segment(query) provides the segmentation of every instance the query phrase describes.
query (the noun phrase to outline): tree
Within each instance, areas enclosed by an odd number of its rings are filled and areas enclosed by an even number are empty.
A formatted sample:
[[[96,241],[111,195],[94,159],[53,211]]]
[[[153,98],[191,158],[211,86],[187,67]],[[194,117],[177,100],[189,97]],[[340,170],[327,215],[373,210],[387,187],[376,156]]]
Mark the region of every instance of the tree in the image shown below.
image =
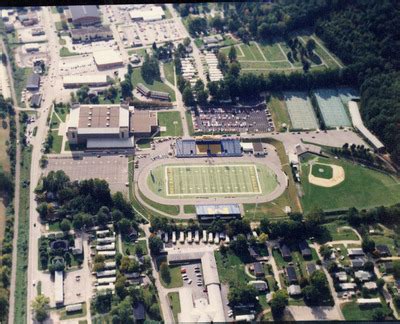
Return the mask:
[[[325,260],[329,258],[331,254],[331,250],[328,246],[324,245],[321,246],[319,251],[321,255]]]
[[[163,243],[161,239],[159,237],[155,236],[151,236],[149,239],[149,246],[151,253],[151,254],[156,255],[160,254],[161,251],[163,247]]]
[[[121,89],[121,94],[124,99],[132,97],[132,92],[133,88],[131,83],[129,81],[125,80],[120,83]]]
[[[171,275],[169,269],[169,268],[166,262],[163,262],[160,266],[160,273],[161,277],[166,284],[169,284],[171,281]]]
[[[202,90],[197,93],[197,100],[198,104],[202,106],[207,104],[208,100],[208,96],[209,96],[208,90]]]
[[[314,39],[310,38],[310,40],[309,38],[306,44],[306,48],[309,56],[312,56],[314,50],[316,46],[316,43]]]
[[[134,324],[135,320],[133,316],[133,312],[132,301],[130,297],[128,296],[114,308],[112,309],[111,313],[113,316],[113,322],[120,324],[120,323],[129,324]]]
[[[63,219],[60,223],[60,230],[64,232],[68,232],[71,228],[71,222],[67,219]]]
[[[268,218],[262,218],[260,222],[260,229],[263,233],[267,233],[267,234],[269,233],[270,221],[269,222]]]
[[[284,310],[288,302],[288,296],[286,291],[284,290],[280,290],[276,292],[275,292],[271,301],[270,305],[272,314],[275,319],[278,319],[282,317]]]
[[[364,252],[369,253],[373,252],[375,249],[375,242],[367,237],[363,239],[362,244],[362,248]]]
[[[393,275],[395,279],[400,279],[400,262],[398,261],[393,261]]]
[[[126,297],[127,293],[126,286],[127,278],[123,275],[118,275],[115,282],[115,291],[118,296],[122,299]]]
[[[8,314],[9,302],[9,295],[8,290],[2,287],[0,287],[0,319],[3,319]]]
[[[31,306],[35,314],[35,318],[38,322],[42,322],[47,319],[48,315],[50,299],[44,295],[42,294],[38,294],[32,302]]]
[[[45,202],[43,202],[39,204],[36,209],[39,214],[39,216],[42,218],[40,219],[46,220],[48,211],[48,204]]]
[[[235,78],[239,77],[240,73],[240,69],[241,69],[239,62],[235,61],[229,65],[229,69],[228,74],[234,77]]]
[[[308,306],[309,305],[314,305],[318,304],[318,302],[320,295],[318,291],[315,286],[311,285],[309,285],[304,288],[303,288],[302,292],[304,296],[304,299]]]
[[[102,314],[106,313],[110,311],[111,307],[112,298],[113,296],[111,291],[106,291],[104,292],[99,292],[96,296],[94,300],[94,306],[97,312]]]
[[[257,241],[259,242],[257,243],[264,244],[265,244],[268,239],[268,234],[264,233],[261,233],[258,237]]]
[[[246,255],[248,252],[248,246],[246,238],[243,234],[239,234],[236,241],[232,241],[230,245],[230,247],[237,255],[242,256]]]
[[[228,56],[231,63],[232,63],[232,62],[237,60],[237,54],[235,46],[231,46],[229,52]]]
[[[254,304],[258,303],[256,298],[258,294],[257,290],[251,285],[239,285],[237,286],[231,287],[228,296],[229,304],[234,307],[235,306],[241,304]]]
[[[378,309],[373,310],[372,315],[372,320],[377,322],[382,321],[385,319],[385,315],[384,311],[380,308],[376,308]]]
[[[195,105],[195,101],[193,93],[190,87],[186,87],[183,92],[182,97],[183,101],[187,107],[191,107]]]
[[[184,46],[186,46],[186,47],[190,45],[191,41],[189,37],[186,37],[183,41]]]

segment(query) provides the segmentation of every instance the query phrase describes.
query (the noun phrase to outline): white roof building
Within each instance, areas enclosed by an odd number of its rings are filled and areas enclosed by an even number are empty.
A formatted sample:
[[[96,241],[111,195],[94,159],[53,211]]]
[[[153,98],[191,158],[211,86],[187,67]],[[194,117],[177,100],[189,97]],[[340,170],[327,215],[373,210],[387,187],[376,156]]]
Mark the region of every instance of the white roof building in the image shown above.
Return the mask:
[[[360,305],[374,305],[381,304],[381,302],[380,298],[360,298],[355,302]]]
[[[135,21],[141,20],[146,22],[151,21],[153,21],[162,20],[165,16],[164,10],[159,6],[152,6],[147,8],[137,9],[131,10],[129,13],[131,19]]]
[[[87,74],[83,75],[69,75],[63,76],[63,86],[66,88],[78,87],[83,86],[91,86],[96,87],[105,86],[108,84],[107,77],[106,75],[100,74]]]
[[[54,291],[55,301],[56,305],[62,305],[64,302],[63,280],[63,271],[56,271],[55,274],[54,287]]]
[[[349,101],[348,106],[352,121],[353,125],[376,149],[380,149],[384,148],[384,146],[382,142],[366,128],[362,120],[357,103],[357,102],[353,101]]]
[[[99,68],[110,68],[118,66],[123,64],[122,56],[121,56],[120,52],[110,49],[106,49],[108,50],[102,50],[93,52],[93,57],[96,64]]]
[[[290,285],[287,289],[289,295],[291,296],[300,295],[301,293],[301,287],[298,285]]]

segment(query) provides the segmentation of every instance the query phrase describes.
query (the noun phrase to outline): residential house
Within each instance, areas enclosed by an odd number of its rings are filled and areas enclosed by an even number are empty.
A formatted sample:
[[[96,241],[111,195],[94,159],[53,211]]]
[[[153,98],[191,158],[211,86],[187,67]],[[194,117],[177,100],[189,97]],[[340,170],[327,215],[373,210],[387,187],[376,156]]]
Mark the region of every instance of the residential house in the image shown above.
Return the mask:
[[[376,245],[375,250],[376,254],[380,257],[390,257],[391,255],[391,253],[387,245],[381,244],[380,245]]]
[[[280,247],[280,251],[282,256],[285,261],[290,261],[292,257],[291,256],[291,251],[289,247],[287,245],[283,244]]]
[[[286,268],[286,273],[288,281],[291,284],[297,283],[297,277],[295,269],[293,266],[290,266]]]
[[[257,277],[264,277],[265,273],[262,265],[260,262],[255,262],[253,266],[254,270],[254,275]]]
[[[304,240],[299,243],[299,248],[304,259],[308,259],[312,258],[311,248],[310,250],[308,243]]]

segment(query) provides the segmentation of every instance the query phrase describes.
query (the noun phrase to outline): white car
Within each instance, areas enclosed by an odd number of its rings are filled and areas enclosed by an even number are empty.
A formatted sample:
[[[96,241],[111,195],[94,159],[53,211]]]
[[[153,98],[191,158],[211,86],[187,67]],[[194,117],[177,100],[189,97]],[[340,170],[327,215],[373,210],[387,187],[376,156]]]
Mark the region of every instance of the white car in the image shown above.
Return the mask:
[[[191,284],[192,282],[191,278],[190,280],[189,278],[188,284]]]

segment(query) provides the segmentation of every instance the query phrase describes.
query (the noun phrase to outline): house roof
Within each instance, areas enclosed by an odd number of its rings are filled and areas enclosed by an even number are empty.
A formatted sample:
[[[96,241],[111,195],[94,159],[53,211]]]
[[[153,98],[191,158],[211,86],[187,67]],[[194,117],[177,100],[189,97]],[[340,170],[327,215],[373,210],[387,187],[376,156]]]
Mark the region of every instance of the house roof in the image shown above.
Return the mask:
[[[354,267],[360,267],[364,266],[365,262],[363,259],[356,258],[358,259],[351,260],[351,266]]]
[[[381,245],[376,245],[376,249],[379,254],[384,254],[391,255],[390,249],[389,249],[387,245],[383,244],[379,244]]]
[[[29,75],[27,82],[27,88],[30,88],[39,87],[40,82],[40,78],[39,74],[33,73]]]
[[[283,257],[290,257],[291,255],[291,251],[289,247],[286,245],[284,244],[280,246],[280,250]]]
[[[287,290],[290,296],[291,295],[297,295],[301,294],[301,287],[298,285],[290,285],[287,289]]]
[[[263,274],[264,272],[264,270],[260,262],[255,262],[254,265],[254,273],[257,274]]]
[[[308,243],[306,241],[302,241],[299,243],[299,247],[301,251],[302,255],[311,255],[311,248],[310,250]]]
[[[30,104],[32,105],[30,106],[40,106],[41,101],[42,97],[42,95],[40,94],[33,94],[31,98]]]
[[[316,265],[313,263],[307,263],[306,266],[307,271],[309,275],[310,275],[317,270]]]
[[[288,277],[290,281],[297,281],[297,277],[296,272],[294,267],[290,266],[286,268],[286,272]]]

